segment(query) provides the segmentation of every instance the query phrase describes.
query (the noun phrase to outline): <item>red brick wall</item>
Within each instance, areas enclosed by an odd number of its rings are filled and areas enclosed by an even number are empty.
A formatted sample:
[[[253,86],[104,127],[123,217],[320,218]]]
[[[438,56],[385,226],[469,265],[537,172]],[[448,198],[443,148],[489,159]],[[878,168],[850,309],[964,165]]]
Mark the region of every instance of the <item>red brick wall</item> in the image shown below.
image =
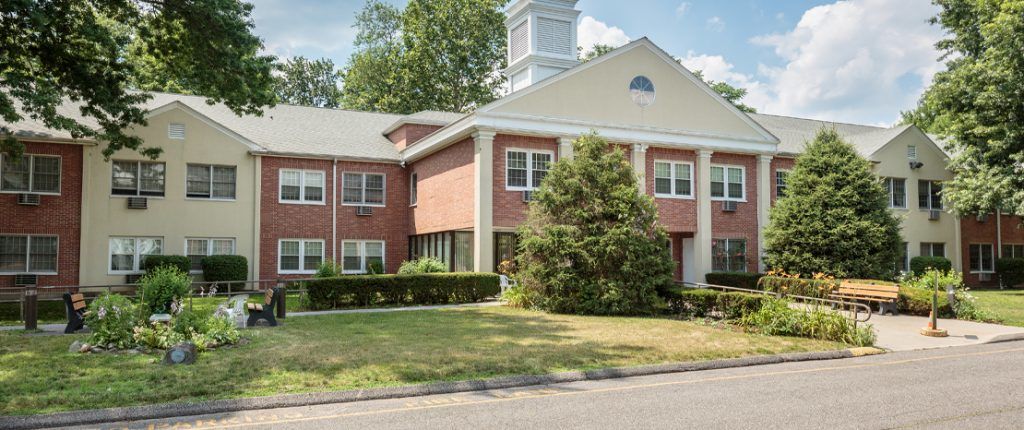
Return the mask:
[[[755,156],[749,155],[727,154],[717,152],[712,155],[711,164],[718,164],[745,167],[745,202],[738,203],[736,212],[723,212],[720,201],[713,201],[711,209],[712,215],[712,238],[729,239],[746,239],[747,257],[747,270],[751,272],[757,272],[759,257],[757,253],[758,245],[757,190],[757,161]]]
[[[474,143],[472,138],[468,138],[430,155],[407,166],[408,174],[417,173],[418,179],[417,205],[410,210],[409,230],[410,234],[421,234],[459,229],[472,228],[474,224],[473,212],[474,196]]]
[[[506,191],[506,150],[510,148],[533,150],[547,150],[553,153],[553,162],[558,160],[558,140],[554,138],[548,138],[513,135],[499,134],[494,138],[493,159],[493,227],[515,227],[526,221],[528,207],[528,203],[522,201],[522,191]]]
[[[961,218],[961,246],[962,266],[965,284],[972,287],[995,287],[999,284],[994,274],[991,282],[982,282],[978,274],[970,274],[970,255],[969,248],[971,244],[993,244],[994,257],[998,258],[999,252],[999,243],[997,239],[997,225],[995,216],[990,214],[984,222],[979,221],[976,216],[966,216]],[[1024,244],[1024,231],[1021,227],[1022,218],[1003,214],[1000,221],[1001,225],[1001,239],[1002,245],[1019,244]]]
[[[346,239],[361,240],[385,240],[385,270],[389,273],[395,273],[400,265],[408,256],[409,195],[407,170],[396,164],[378,163],[338,162],[337,194],[340,202],[342,194],[342,180],[344,172],[384,173],[386,177],[385,190],[385,207],[374,207],[372,216],[359,216],[355,214],[356,206],[339,205],[337,214],[338,222],[337,226],[339,246],[337,258],[340,263],[342,257],[341,242]]]
[[[697,204],[695,199],[684,199],[655,197],[655,202],[658,208],[660,223],[670,232],[676,233],[681,232],[696,232],[697,226]],[[696,156],[695,151],[652,147],[648,149],[646,157],[646,191],[648,195],[654,196],[655,171],[653,163],[657,160],[690,162],[693,166],[692,174],[693,194],[695,198],[697,191]]]
[[[770,180],[771,182],[771,201],[773,205],[777,199],[777,189],[775,179],[777,170],[792,170],[795,165],[795,159],[789,158],[776,158],[778,157],[772,159],[771,166]]]
[[[39,276],[38,280],[39,286],[71,286],[79,284],[79,268],[82,198],[83,146],[67,144],[25,142],[25,154],[34,154],[57,155],[61,157],[61,184],[59,196],[43,195],[39,206],[26,206],[17,204],[18,193],[0,193],[0,234],[33,234],[58,235],[57,276]],[[0,287],[9,287],[14,285],[14,275],[2,274],[0,278]]]
[[[419,124],[405,124],[386,136],[396,145],[399,151],[415,143],[428,135],[441,128],[440,126]]]

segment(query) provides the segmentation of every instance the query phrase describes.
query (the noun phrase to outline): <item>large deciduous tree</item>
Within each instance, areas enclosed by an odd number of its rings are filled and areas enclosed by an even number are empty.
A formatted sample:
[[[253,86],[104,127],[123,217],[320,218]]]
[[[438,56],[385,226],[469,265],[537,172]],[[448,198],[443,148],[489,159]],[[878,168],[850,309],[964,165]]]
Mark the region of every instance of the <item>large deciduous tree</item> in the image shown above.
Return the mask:
[[[962,214],[989,213],[997,209],[1024,216],[1024,0],[933,0],[941,9],[933,24],[940,24],[947,32],[948,37],[937,44],[946,61],[947,70],[937,73],[931,86],[922,97],[916,109],[903,114],[904,120],[945,138],[953,156],[951,166],[956,178],[943,187],[943,196],[955,211]]]
[[[651,197],[638,193],[637,177],[620,149],[610,147],[607,141],[591,133],[573,142],[575,157],[571,160],[560,160],[546,175],[530,206],[528,220],[520,229],[520,244],[517,255],[522,284],[534,303],[546,310],[562,313],[597,314],[644,314],[653,312],[657,299],[656,290],[671,285],[673,265],[666,242],[667,234],[658,224],[657,210]]]
[[[403,113],[431,110],[464,112],[494,100],[500,95],[504,79],[499,72],[504,66],[506,33],[503,23],[505,15],[502,9],[507,0],[411,0],[403,10],[371,0],[357,16],[356,26],[359,30],[355,45],[356,49],[343,72],[344,88],[343,102],[345,107],[353,109]]]
[[[67,131],[77,138],[91,138],[106,142],[105,155],[126,147],[154,157],[160,153],[160,148],[144,147],[141,139],[123,132],[131,126],[145,123],[145,111],[139,106],[149,97],[144,93],[131,91],[132,83],[140,81],[139,76],[148,73],[217,102],[221,102],[239,114],[259,114],[263,107],[274,103],[271,72],[273,57],[258,55],[263,43],[252,32],[251,5],[238,0],[221,0],[204,2],[141,0],[97,0],[63,1],[9,0],[0,2],[0,117],[7,123],[17,122],[27,116],[41,121],[51,128]],[[59,113],[56,107],[64,102],[76,103],[83,115],[92,119],[98,126],[94,127]],[[11,137],[11,130],[1,126],[5,151],[19,153],[22,146]],[[153,70],[142,70],[142,63],[148,64]],[[125,60],[133,54],[136,60]]]
[[[297,56],[277,65],[278,74],[275,78],[275,89],[279,102],[305,106],[336,108],[340,105],[342,95],[339,86],[339,73],[330,59],[309,60],[301,56]]]
[[[888,194],[878,178],[871,170],[870,162],[858,154],[853,146],[843,141],[834,129],[822,129],[796,160],[795,166],[787,177],[787,192],[771,210],[769,224],[764,231],[766,260],[769,267],[793,273],[809,274],[821,272],[838,277],[878,279],[892,278],[901,248],[900,222],[888,207]]]

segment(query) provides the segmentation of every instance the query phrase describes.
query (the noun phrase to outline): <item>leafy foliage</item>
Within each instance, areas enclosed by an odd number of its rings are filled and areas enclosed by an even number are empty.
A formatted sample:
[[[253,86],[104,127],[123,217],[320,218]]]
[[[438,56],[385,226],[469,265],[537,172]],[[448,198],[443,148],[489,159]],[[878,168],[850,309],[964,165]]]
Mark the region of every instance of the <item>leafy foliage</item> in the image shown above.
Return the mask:
[[[761,289],[783,295],[791,295],[820,298],[827,298],[839,287],[839,282],[833,277],[820,272],[813,274],[811,278],[804,278],[798,273],[791,274],[781,270],[772,270],[758,280],[758,285]]]
[[[106,346],[112,344],[119,348],[126,348],[133,345],[133,328],[142,318],[136,305],[126,297],[116,294],[103,294],[90,303],[85,318],[86,325],[92,332],[89,344]]]
[[[870,162],[860,156],[852,146],[841,139],[835,130],[822,129],[796,160],[795,168],[787,176],[787,195],[779,199],[770,212],[770,222],[764,231],[766,259],[768,266],[794,273],[812,273],[821,272],[838,277],[874,279],[892,279],[901,244],[899,219],[888,209],[886,191],[871,169]]]
[[[157,268],[166,266],[173,267],[184,273],[188,273],[191,268],[191,262],[188,257],[179,255],[150,255],[141,261],[141,269],[146,272],[154,271]]]
[[[439,259],[432,257],[422,257],[411,261],[406,261],[401,264],[398,273],[400,275],[430,273],[443,273],[448,271],[446,265]]]
[[[674,314],[686,317],[706,317],[715,316],[725,319],[738,319],[749,313],[756,311],[761,308],[763,300],[771,296],[738,292],[725,292],[709,289],[678,288],[671,291],[666,298],[670,311]]]
[[[411,275],[353,275],[319,279],[307,282],[308,296],[313,309],[328,309],[361,306],[462,303],[474,302],[497,295],[500,291],[498,275],[491,273],[428,273]]]
[[[715,81],[704,78],[703,74],[701,70],[694,70],[694,75],[706,82],[709,87],[735,106],[742,112],[751,113],[756,113],[756,109],[750,106],[744,104],[740,101],[749,93],[747,89],[733,86],[723,81]]]
[[[870,346],[874,344],[876,337],[871,326],[857,326],[841,314],[827,309],[815,309],[807,310],[795,309],[789,306],[790,302],[784,299],[764,298],[761,309],[744,315],[739,322],[749,329],[766,335],[779,336],[795,336],[834,341],[856,346]]]
[[[909,265],[911,272],[917,275],[923,274],[930,269],[935,269],[946,272],[952,269],[952,263],[949,259],[942,257],[920,256],[911,258]]]
[[[203,272],[203,280],[209,282],[221,282],[244,281],[248,278],[248,266],[246,258],[240,255],[215,255],[204,257],[201,261]]]
[[[275,78],[275,91],[279,102],[304,106],[335,108],[340,107],[342,94],[339,86],[340,72],[336,70],[333,62],[326,58],[310,60],[302,56],[297,56],[276,65],[276,69],[279,73]]]
[[[142,89],[153,88],[145,80],[170,80],[194,93],[225,104],[238,114],[259,114],[263,106],[273,104],[271,69],[273,57],[259,55],[263,43],[252,33],[251,4],[236,0],[196,2],[130,0],[106,0],[55,2],[16,0],[0,2],[0,71],[0,119],[12,124],[27,116],[41,120],[50,128],[67,131],[76,138],[90,138],[107,143],[103,154],[108,157],[121,148],[136,150],[150,157],[159,156],[160,147],[144,147],[141,138],[125,133],[132,126],[146,123],[141,105],[149,96],[144,93],[128,91],[133,83]],[[59,114],[55,108],[67,101],[77,104],[82,114],[94,120],[97,126]],[[19,154],[24,148],[10,136],[3,140],[4,151]],[[0,132],[9,135],[10,130],[0,125]]]
[[[636,176],[619,148],[611,148],[607,141],[594,134],[587,134],[573,142],[575,157],[571,160],[559,160],[548,172],[530,205],[528,220],[519,230],[520,243],[517,255],[520,281],[537,300],[535,304],[542,309],[562,313],[599,314],[640,314],[653,312],[657,301],[656,289],[671,285],[674,266],[666,246],[667,234],[658,223],[657,210],[651,197],[639,193]]]
[[[180,310],[181,299],[189,294],[191,284],[191,280],[187,274],[172,266],[160,266],[144,275],[140,281],[144,303],[152,313],[177,313],[176,310]]]
[[[578,51],[577,58],[581,63],[585,63],[612,51],[616,48],[612,46],[600,43],[596,43],[588,49],[584,50],[584,47],[578,47]]]
[[[759,289],[759,280],[764,274],[745,272],[710,272],[705,275],[705,281],[709,284],[748,289]]]
[[[999,276],[1000,282],[1003,286],[1010,287],[1017,287],[1024,284],[1024,258],[1002,258],[996,260],[996,272]]]

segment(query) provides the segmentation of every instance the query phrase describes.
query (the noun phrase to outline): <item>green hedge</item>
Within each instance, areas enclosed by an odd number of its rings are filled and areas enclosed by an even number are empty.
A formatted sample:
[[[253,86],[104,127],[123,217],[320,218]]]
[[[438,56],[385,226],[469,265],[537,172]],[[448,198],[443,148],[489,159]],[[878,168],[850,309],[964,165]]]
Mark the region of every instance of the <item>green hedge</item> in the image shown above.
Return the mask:
[[[927,289],[905,286],[901,286],[899,291],[898,306],[900,312],[904,314],[923,316],[928,316],[931,312],[933,292],[931,289]],[[950,304],[945,290],[940,290],[938,296],[938,305],[939,313],[938,317],[945,318],[955,318],[955,313]]]
[[[764,275],[759,273],[739,272],[713,272],[705,275],[705,279],[708,284],[725,286],[748,289],[759,289],[759,279]]]
[[[1024,284],[1024,258],[1002,258],[996,260],[996,271],[999,277],[1001,284],[1007,287],[1016,287]]]
[[[674,314],[686,317],[701,317],[716,316],[727,319],[738,319],[749,313],[760,309],[763,301],[768,296],[764,295],[736,292],[725,292],[709,289],[700,289],[680,288],[668,294],[666,300],[670,311]]]
[[[203,280],[209,282],[222,282],[243,281],[247,280],[248,274],[247,260],[244,256],[236,255],[217,255],[205,257],[201,260],[203,271]]]
[[[419,305],[476,302],[500,294],[499,275],[491,273],[428,273],[409,275],[354,275],[308,281],[306,285],[311,306],[317,309],[327,309],[357,306],[393,305]]]
[[[166,266],[174,267],[186,274],[190,272],[191,266],[191,262],[188,257],[179,255],[149,255],[142,260],[141,269],[146,272],[151,272],[159,267]]]
[[[838,288],[839,280],[820,279],[822,280],[772,276],[764,276],[759,279],[759,288],[767,291],[779,293],[783,295],[795,295],[820,298],[827,298]]]
[[[947,272],[952,269],[952,264],[950,260],[943,257],[918,256],[912,258],[910,261],[910,269],[912,273],[918,276],[922,275],[929,269],[936,269],[943,272]]]

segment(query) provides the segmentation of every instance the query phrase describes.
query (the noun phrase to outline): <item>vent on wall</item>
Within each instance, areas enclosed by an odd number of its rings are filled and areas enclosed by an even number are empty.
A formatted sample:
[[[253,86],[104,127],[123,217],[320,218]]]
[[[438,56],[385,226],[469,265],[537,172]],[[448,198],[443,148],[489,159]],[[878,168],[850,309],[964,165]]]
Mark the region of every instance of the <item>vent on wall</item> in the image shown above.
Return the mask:
[[[917,159],[917,149],[916,145],[908,145],[907,148],[907,153],[908,159],[915,160]]]
[[[510,31],[510,61],[513,61],[524,56],[528,52],[529,44],[529,20],[525,20]]]
[[[40,194],[22,193],[17,196],[18,198],[17,203],[20,205],[28,205],[35,206],[40,204]]]
[[[128,197],[127,200],[127,209],[148,209],[148,199],[145,197]]]
[[[14,283],[16,286],[20,286],[37,285],[37,276],[33,274],[16,274],[14,278]]]
[[[175,140],[185,140],[185,124],[171,123],[168,127],[168,138]]]
[[[570,22],[548,18],[539,17],[537,21],[537,50],[541,52],[562,55],[572,55],[573,49],[571,39],[571,30],[572,26]]]

